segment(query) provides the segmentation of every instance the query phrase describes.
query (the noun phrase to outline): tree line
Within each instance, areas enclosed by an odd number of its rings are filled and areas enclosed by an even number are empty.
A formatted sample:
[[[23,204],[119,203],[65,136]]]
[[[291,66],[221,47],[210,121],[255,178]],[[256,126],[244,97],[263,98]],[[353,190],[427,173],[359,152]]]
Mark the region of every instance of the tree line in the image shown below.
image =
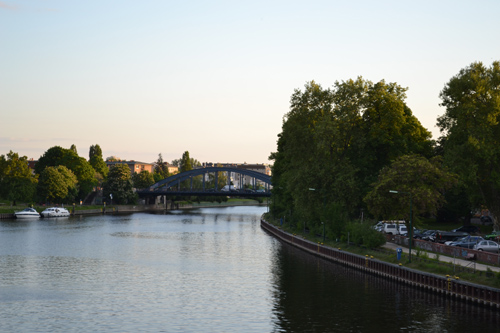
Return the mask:
[[[353,226],[348,222],[363,216],[378,219],[409,219],[411,198],[414,221],[425,215],[454,221],[460,217],[471,218],[471,211],[484,205],[489,209],[496,225],[500,210],[500,63],[496,61],[489,68],[480,62],[472,63],[448,81],[439,95],[446,112],[436,120],[442,137],[433,141],[430,131],[423,127],[405,102],[407,89],[395,83],[379,82],[374,83],[361,78],[334,83],[332,88],[325,88],[313,81],[307,83],[303,90],[296,89],[290,99],[290,111],[283,117],[282,130],[278,137],[276,152],[271,153],[273,186],[271,212],[273,216],[285,219],[297,228],[306,228],[320,233],[323,222],[330,237],[343,237]]]
[[[102,188],[104,198],[113,198],[114,204],[134,204],[138,199],[133,188],[145,188],[169,176],[168,165],[163,160],[161,152],[154,164],[153,173],[145,171],[131,173],[130,167],[123,163],[116,163],[109,169],[103,158],[101,147],[97,144],[90,147],[88,160],[79,156],[75,144],[68,149],[57,146],[49,148],[36,162],[33,174],[28,165],[28,158],[11,151],[5,155],[0,155],[0,198],[10,200],[14,206],[19,201],[27,203],[39,202],[44,203],[59,203],[72,204],[84,199],[97,188]],[[189,156],[189,152],[185,151],[181,159],[172,161],[174,165],[185,171],[202,164]]]

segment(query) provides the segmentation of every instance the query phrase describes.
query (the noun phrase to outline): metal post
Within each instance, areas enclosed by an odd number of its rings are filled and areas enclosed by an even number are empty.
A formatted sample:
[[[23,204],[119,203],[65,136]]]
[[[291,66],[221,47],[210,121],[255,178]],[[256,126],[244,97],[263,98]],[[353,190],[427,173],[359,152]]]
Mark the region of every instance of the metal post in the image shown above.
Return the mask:
[[[410,192],[406,192],[391,190],[389,190],[390,193],[399,194],[408,194],[410,197],[410,229],[408,234],[409,236],[409,263],[411,263],[412,255],[412,235],[413,231],[412,224],[412,193]]]

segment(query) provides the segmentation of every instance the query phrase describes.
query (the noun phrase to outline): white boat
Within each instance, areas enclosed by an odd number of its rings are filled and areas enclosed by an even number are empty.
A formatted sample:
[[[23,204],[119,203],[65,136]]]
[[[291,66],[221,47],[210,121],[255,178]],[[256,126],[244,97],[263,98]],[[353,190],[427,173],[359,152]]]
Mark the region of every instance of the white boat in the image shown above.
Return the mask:
[[[40,218],[40,215],[35,209],[31,208],[25,208],[24,210],[15,212],[14,214],[16,218],[21,219],[27,219]]]
[[[41,212],[41,217],[68,217],[70,216],[70,212],[67,209],[59,207],[50,207]]]

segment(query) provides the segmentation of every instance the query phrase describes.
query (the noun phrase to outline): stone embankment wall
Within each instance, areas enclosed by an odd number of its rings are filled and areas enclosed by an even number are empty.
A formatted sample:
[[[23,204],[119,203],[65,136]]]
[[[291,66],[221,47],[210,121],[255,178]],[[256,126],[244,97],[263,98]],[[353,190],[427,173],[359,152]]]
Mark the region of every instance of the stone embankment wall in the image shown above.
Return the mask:
[[[369,274],[374,274],[403,283],[420,288],[443,294],[443,295],[484,305],[500,308],[500,289],[487,287],[433,274],[410,269],[406,267],[384,262],[378,260],[367,256],[362,256],[346,252],[306,240],[301,237],[286,232],[275,226],[270,224],[261,218],[261,227],[268,232],[282,241],[319,257],[363,271]]]
[[[415,239],[414,238],[412,245],[413,249],[419,249],[427,251],[435,252],[441,254],[452,257],[463,258],[467,258],[469,254],[475,254],[476,259],[487,264],[494,265],[500,265],[500,255],[495,253],[480,251],[437,243]],[[408,238],[397,235],[386,235],[387,241],[402,245],[408,246]]]

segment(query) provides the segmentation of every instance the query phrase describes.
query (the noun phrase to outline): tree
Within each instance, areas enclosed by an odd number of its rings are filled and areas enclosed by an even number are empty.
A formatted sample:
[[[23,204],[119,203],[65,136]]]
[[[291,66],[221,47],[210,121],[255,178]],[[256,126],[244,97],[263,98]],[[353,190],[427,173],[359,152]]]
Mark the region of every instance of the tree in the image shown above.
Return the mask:
[[[372,190],[367,194],[364,200],[367,204],[369,210],[373,215],[387,219],[393,219],[397,220],[403,218],[408,221],[410,220],[410,211],[409,207],[410,203],[410,193],[412,198],[412,208],[414,219],[417,217],[426,213],[431,214],[436,214],[438,209],[445,203],[445,192],[458,182],[458,176],[449,172],[446,167],[442,166],[442,157],[435,157],[429,160],[422,156],[413,154],[402,156],[398,158],[388,166],[384,167],[379,173],[378,180],[374,185]],[[393,194],[388,192],[395,189],[400,194]]]
[[[70,169],[77,178],[78,184],[79,196],[83,198],[92,191],[93,187],[97,185],[98,182],[95,176],[95,171],[87,160],[77,155],[73,149],[65,149],[59,146],[54,146],[47,150],[35,165],[35,172],[40,175],[46,167],[63,165]]]
[[[37,191],[39,197],[47,202],[66,203],[74,202],[77,192],[77,179],[71,170],[62,165],[53,167],[53,166],[46,167],[42,172],[40,176]]]
[[[137,196],[133,190],[133,186],[130,169],[126,164],[115,164],[109,171],[108,177],[103,186],[103,193],[105,198],[110,198],[111,194],[113,197],[113,201],[118,204],[134,204],[137,200]]]
[[[41,174],[44,169],[49,166],[55,166],[60,165],[63,158],[67,153],[68,150],[63,148],[59,146],[55,146],[48,149],[39,159],[35,165],[35,174]]]
[[[95,176],[95,170],[85,158],[80,157],[69,150],[69,153],[64,156],[60,164],[65,166],[72,171],[77,178],[79,191],[78,195],[80,198],[84,198],[92,191],[94,186],[96,186],[98,182]]]
[[[154,176],[154,181],[157,182],[166,178],[169,176],[168,168],[168,164],[163,161],[162,155],[163,154],[159,153],[158,158],[155,164],[153,178]]]
[[[132,176],[133,186],[138,189],[143,189],[148,187],[154,184],[155,182],[153,175],[149,171],[143,170],[139,173],[134,173]]]
[[[99,145],[98,144],[90,146],[89,153],[89,161],[90,165],[94,168],[94,170],[100,174],[105,178],[107,177],[109,170],[102,156],[102,151]]]
[[[189,152],[187,151],[185,151],[182,156],[179,169],[180,169],[180,173],[181,172],[189,171],[193,169],[191,162],[191,160],[189,156]]]
[[[0,154],[0,196],[5,198],[13,202],[13,205],[16,205],[16,201],[22,200],[27,202],[32,201],[36,191],[37,181],[37,177],[33,175],[28,166],[27,157],[25,156],[19,157],[18,153],[10,152],[5,156]]]
[[[70,146],[70,150],[74,152],[76,154],[78,154],[76,146],[73,144]]]
[[[292,96],[290,110],[284,117],[282,131],[278,137],[278,150],[269,157],[274,161],[273,171],[273,204],[270,211],[276,216],[289,216],[298,221],[311,221],[309,228],[320,224],[320,220],[332,222],[331,228],[336,230],[338,237],[348,216],[358,216],[360,210],[364,205],[362,200],[377,177],[379,171],[394,159],[404,154],[417,153],[429,157],[432,153],[433,144],[430,132],[423,128],[404,102],[406,89],[394,83],[379,82],[375,84],[359,78],[342,82],[336,82],[332,89],[324,89],[313,81],[305,85],[304,91],[296,90]]]
[[[470,203],[477,208],[481,203],[486,205],[492,214],[496,227],[499,227],[500,207],[500,67],[500,61],[495,61],[489,69],[480,62],[476,62],[463,69],[446,84],[440,95],[442,101],[441,105],[446,108],[444,115],[438,118],[437,124],[444,136],[441,140],[445,163],[453,171],[459,174],[461,183],[468,189]]]

